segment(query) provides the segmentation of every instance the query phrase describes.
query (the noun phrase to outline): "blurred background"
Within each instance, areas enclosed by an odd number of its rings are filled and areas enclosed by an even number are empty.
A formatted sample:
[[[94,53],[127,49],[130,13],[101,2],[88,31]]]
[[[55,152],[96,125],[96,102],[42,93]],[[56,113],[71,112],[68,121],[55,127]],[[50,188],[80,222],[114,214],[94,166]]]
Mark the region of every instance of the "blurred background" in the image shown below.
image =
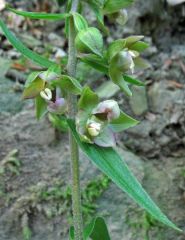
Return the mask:
[[[78,64],[78,78],[82,81],[86,79],[93,89],[97,91],[101,98],[110,98],[117,99],[122,109],[129,114],[141,121],[139,125],[126,131],[118,136],[118,145],[121,153],[134,173],[148,192],[166,214],[181,228],[185,230],[185,6],[184,1],[166,0],[136,0],[135,4],[128,10],[128,23],[122,27],[115,19],[109,18],[104,19],[110,31],[110,36],[105,36],[105,42],[110,43],[113,39],[122,38],[132,35],[145,35],[145,41],[151,45],[143,56],[150,62],[151,67],[144,71],[137,72],[137,77],[146,83],[146,87],[132,87],[133,97],[127,98],[115,88],[99,73],[84,64]],[[63,127],[59,125],[55,119],[46,117],[38,122],[35,117],[33,101],[21,101],[21,95],[25,81],[29,73],[40,68],[27,60],[12,47],[0,30],[0,240],[68,240],[68,228],[71,223],[71,212],[70,171],[68,137]],[[184,240],[185,236],[165,227],[157,222],[141,209],[104,176],[81,153],[81,174],[83,209],[84,218],[86,224],[95,213],[105,217],[113,240]],[[64,22],[46,22],[26,19],[4,10],[5,0],[0,0],[0,14],[12,31],[31,49],[58,62],[66,60],[67,43],[64,31]],[[10,0],[5,2],[20,10],[54,12],[63,11],[63,1],[35,0],[24,1],[20,0]],[[85,15],[91,25],[96,25],[95,16],[85,6]]]

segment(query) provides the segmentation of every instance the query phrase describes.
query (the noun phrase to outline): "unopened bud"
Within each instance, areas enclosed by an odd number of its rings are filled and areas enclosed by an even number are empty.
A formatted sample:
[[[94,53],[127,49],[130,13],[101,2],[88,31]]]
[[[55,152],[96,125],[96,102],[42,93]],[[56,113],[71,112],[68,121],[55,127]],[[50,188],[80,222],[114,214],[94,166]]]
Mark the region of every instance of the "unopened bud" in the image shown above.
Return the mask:
[[[67,107],[67,103],[65,99],[63,98],[59,98],[54,101],[56,102],[52,102],[52,101],[48,103],[48,107],[47,108],[49,112],[57,114],[62,114],[66,111]]]
[[[90,135],[90,136],[95,137],[99,135],[101,130],[101,124],[96,122],[92,122],[88,124],[87,128],[88,132]]]
[[[133,71],[135,65],[134,64],[133,58],[133,54],[132,54],[128,51],[121,51],[116,57],[116,63],[117,67],[121,70],[119,71],[126,72],[129,70]]]
[[[120,109],[118,103],[114,100],[107,100],[105,101],[104,101],[98,104],[98,106],[94,109],[92,113],[96,115],[102,114],[106,115],[106,120],[110,120],[109,121],[119,118],[120,114]]]
[[[44,90],[40,92],[40,96],[44,99],[48,101],[50,101],[52,98],[52,93],[50,89],[49,88],[45,88]]]
[[[41,72],[39,75],[40,78],[45,81],[51,81],[57,79],[58,76],[59,75],[54,72],[48,71],[43,71],[45,72]]]

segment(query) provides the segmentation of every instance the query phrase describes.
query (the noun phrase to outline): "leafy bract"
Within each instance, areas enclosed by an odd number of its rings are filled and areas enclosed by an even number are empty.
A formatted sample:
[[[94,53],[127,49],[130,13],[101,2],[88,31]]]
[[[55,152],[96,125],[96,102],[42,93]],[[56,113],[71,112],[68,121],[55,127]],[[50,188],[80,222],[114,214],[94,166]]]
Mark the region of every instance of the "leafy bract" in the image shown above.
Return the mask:
[[[60,78],[54,81],[53,81],[52,85],[58,86],[64,91],[78,95],[79,94],[82,92],[82,88],[80,84],[77,79],[74,78],[70,76],[66,75],[61,75]]]
[[[145,86],[145,83],[144,83],[139,80],[128,75],[123,75],[124,80],[129,83],[137,86]]]
[[[81,96],[78,102],[78,107],[80,110],[84,110],[88,112],[91,112],[94,107],[98,104],[99,100],[99,98],[96,93],[93,92],[89,87],[85,87],[82,92]]]
[[[82,56],[81,55],[80,60],[97,70],[99,71],[107,74],[108,72],[108,65],[106,61],[106,60],[101,57],[94,54],[88,54],[84,56]]]
[[[26,99],[33,98],[39,95],[39,94],[45,87],[45,82],[41,79],[38,77],[28,85],[29,86],[25,88],[23,92],[23,99]]]
[[[132,96],[132,93],[128,86],[127,82],[125,81],[123,77],[123,73],[117,69],[116,68],[113,63],[112,65],[111,63],[109,70],[109,74],[111,79],[115,84],[119,86],[122,91],[124,91],[124,93],[128,96]]]
[[[129,6],[133,3],[134,0],[107,0],[105,3],[103,10],[104,14],[109,14],[117,12],[120,10]]]
[[[15,9],[8,6],[7,9],[11,11],[12,12],[13,12],[18,15],[26,17],[33,19],[37,19],[52,20],[58,20],[67,19],[65,18],[70,17],[70,14],[68,13],[50,13],[34,12],[20,11]]]
[[[136,120],[129,116],[123,112],[121,112],[120,117],[117,119],[113,120],[110,124],[110,128],[111,128],[113,132],[120,132],[136,125],[140,122]]]
[[[47,112],[47,104],[45,100],[39,95],[38,95],[35,100],[36,117],[38,120],[42,118]]]
[[[138,52],[142,52],[149,47],[149,44],[146,43],[142,41],[139,41],[137,42],[132,45],[131,45],[130,49]]]
[[[83,233],[84,240],[90,240],[88,239],[95,240],[111,240],[109,234],[106,224],[103,218],[99,217],[95,217],[87,226],[85,226]],[[70,227],[69,234],[70,240],[74,240],[74,226]]]
[[[109,61],[110,60],[117,54],[122,50],[123,50],[126,44],[126,40],[124,39],[119,39],[113,42],[109,45],[107,53],[108,57]]]
[[[83,30],[87,28],[88,28],[88,24],[84,17],[80,14],[76,12],[77,13],[73,13],[73,17],[76,30],[79,31]]]
[[[119,155],[113,148],[104,148],[94,145],[82,142],[76,130],[75,124],[73,120],[68,120],[68,124],[72,132],[75,139],[82,150],[99,169],[105,174],[120,188],[125,192],[143,208],[151,214],[154,218],[168,226],[176,230],[181,231],[178,227],[174,224],[163,214],[159,208],[153,201],[130,171],[127,165]]]
[[[82,30],[78,33],[76,38],[75,41],[76,47],[79,52],[84,53],[94,53],[100,56],[102,56],[103,50],[103,40],[102,36],[100,32],[97,28],[91,27],[89,27],[89,28]]]
[[[99,217],[97,217],[93,219],[90,224],[85,227],[84,232],[84,236],[85,240],[88,240],[89,238],[89,237],[93,240],[111,240],[109,234],[106,224],[103,218]]]
[[[34,52],[28,48],[10,31],[9,30],[2,20],[0,18],[0,26],[2,29],[5,35],[12,45],[20,52],[26,57],[43,67],[49,68],[50,66],[55,64],[54,62],[50,61],[47,59]]]

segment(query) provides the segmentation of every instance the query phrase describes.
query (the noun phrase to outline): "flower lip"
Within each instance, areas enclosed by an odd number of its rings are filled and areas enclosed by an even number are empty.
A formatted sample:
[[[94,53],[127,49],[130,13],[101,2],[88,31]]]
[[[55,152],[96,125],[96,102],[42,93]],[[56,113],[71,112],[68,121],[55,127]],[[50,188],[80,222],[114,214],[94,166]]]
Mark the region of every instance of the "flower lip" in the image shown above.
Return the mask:
[[[67,107],[67,103],[65,99],[63,98],[58,98],[54,101],[56,102],[49,101],[48,106],[47,108],[49,112],[57,114],[62,114],[66,111]]]

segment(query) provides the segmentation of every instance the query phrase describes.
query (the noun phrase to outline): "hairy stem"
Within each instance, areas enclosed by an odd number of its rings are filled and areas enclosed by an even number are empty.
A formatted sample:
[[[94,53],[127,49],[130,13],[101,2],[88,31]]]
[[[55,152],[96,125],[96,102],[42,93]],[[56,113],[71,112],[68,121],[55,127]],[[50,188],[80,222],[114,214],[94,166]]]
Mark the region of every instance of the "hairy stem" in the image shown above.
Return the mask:
[[[75,240],[82,240],[83,238],[82,232],[83,232],[82,216],[81,209],[81,204],[80,183],[79,162],[79,151],[78,146],[74,138],[73,137],[71,130],[69,133],[70,150],[71,158],[71,163],[72,185],[72,199],[73,217],[73,221],[75,233]],[[76,34],[73,20],[74,19],[70,18],[69,23],[69,35],[68,46],[69,44],[68,63],[67,68],[69,76],[75,77],[76,71],[76,61],[77,63],[75,44],[75,38]],[[76,109],[77,101],[75,96],[70,94],[69,96],[68,94],[68,105],[69,117],[74,120],[76,113]],[[72,3],[71,12],[76,12],[77,10],[79,1],[77,0],[73,0]]]

